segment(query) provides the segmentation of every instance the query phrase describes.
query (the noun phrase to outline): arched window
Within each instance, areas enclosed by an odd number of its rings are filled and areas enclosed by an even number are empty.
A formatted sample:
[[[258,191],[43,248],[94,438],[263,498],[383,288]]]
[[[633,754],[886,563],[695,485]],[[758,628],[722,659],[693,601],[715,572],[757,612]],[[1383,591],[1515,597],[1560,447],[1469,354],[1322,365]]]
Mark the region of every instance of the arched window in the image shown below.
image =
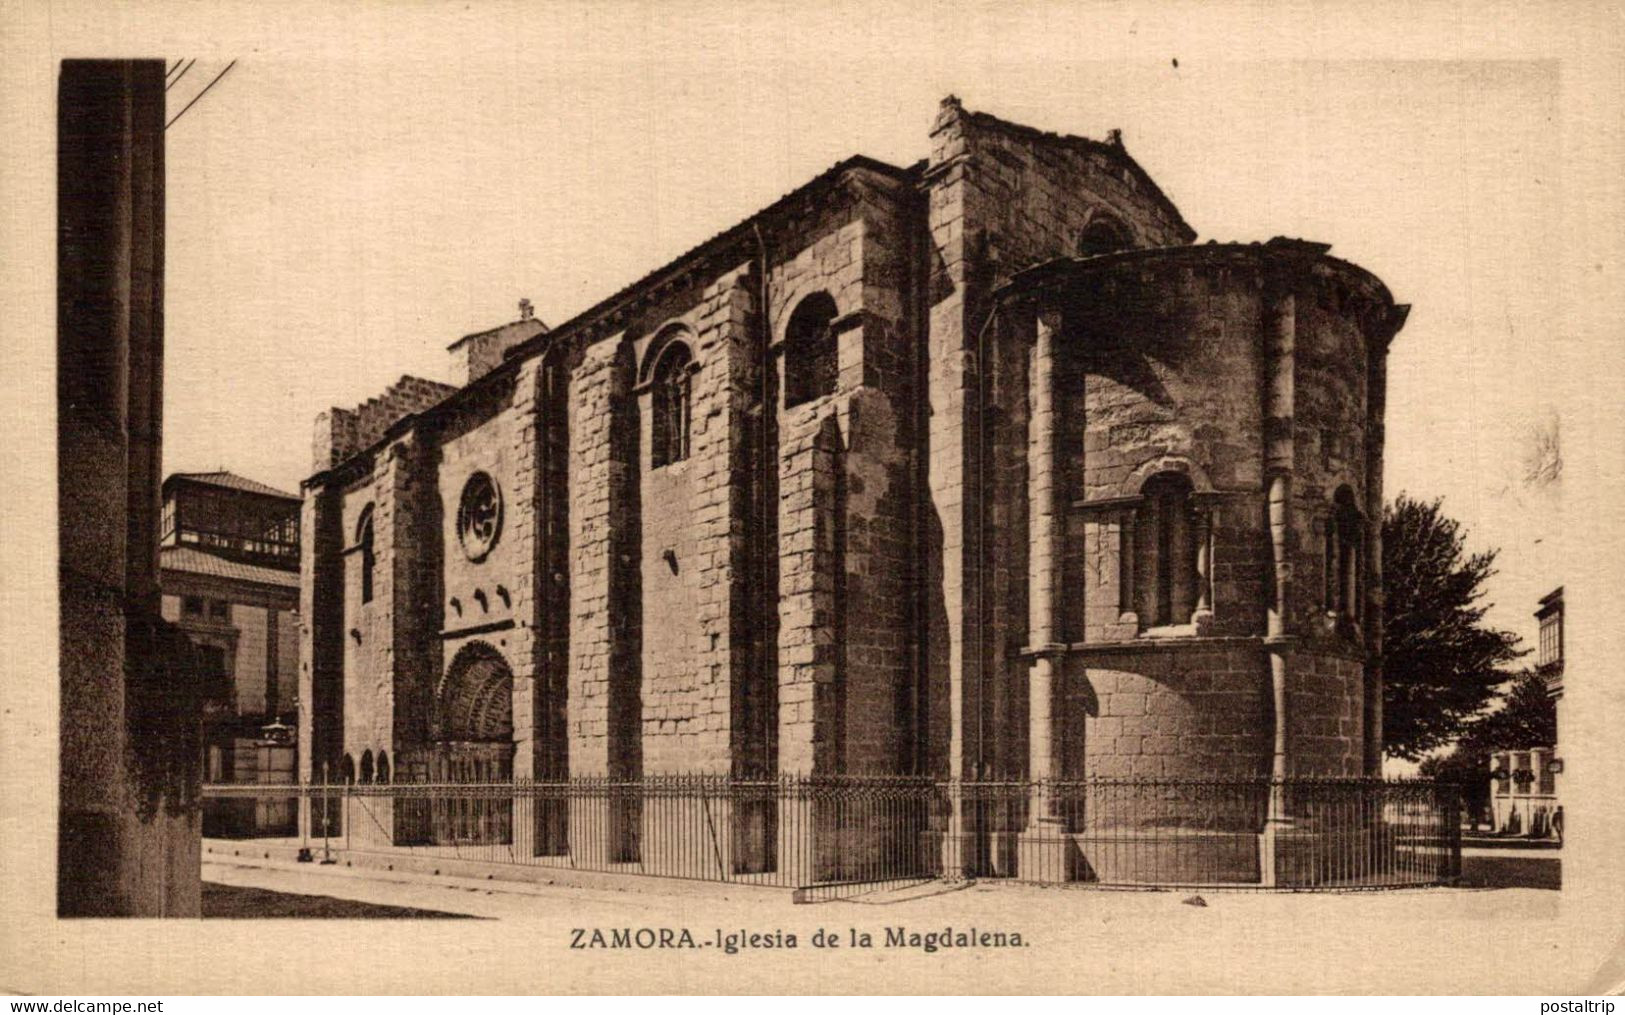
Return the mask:
[[[835,393],[839,366],[837,343],[833,325],[838,312],[833,298],[823,291],[804,298],[790,317],[785,337],[785,407],[791,407]]]
[[[343,757],[341,762],[339,774],[339,782],[343,784],[354,784],[356,772],[355,764],[352,754],[346,753]]]
[[[362,783],[372,783],[374,772],[374,765],[372,753],[370,749],[363,752],[360,767],[360,772],[359,781]]]
[[[375,562],[374,545],[373,507],[369,505],[363,511],[357,526],[356,547],[360,556],[361,580],[361,602],[366,603],[372,601]]]
[[[1115,218],[1109,215],[1101,214],[1092,219],[1082,232],[1078,244],[1078,252],[1080,256],[1089,257],[1109,254],[1126,248],[1131,245],[1127,229]]]
[[[1342,620],[1357,622],[1360,618],[1360,604],[1363,588],[1361,573],[1363,562],[1363,521],[1350,488],[1343,485],[1334,495],[1332,515],[1328,521],[1324,538],[1324,572],[1325,578],[1324,603],[1326,611]]]
[[[690,451],[692,384],[692,356],[687,343],[672,340],[660,354],[652,378],[652,400],[651,467],[657,468],[688,458]]]
[[[375,781],[380,784],[388,784],[390,781],[390,769],[387,751],[380,750],[377,757]]]
[[[1192,510],[1192,485],[1187,477],[1178,473],[1160,473],[1147,480],[1142,489],[1142,498],[1135,517],[1134,531],[1137,601],[1135,605],[1142,625],[1146,627],[1174,626],[1189,624],[1197,605],[1197,525]]]

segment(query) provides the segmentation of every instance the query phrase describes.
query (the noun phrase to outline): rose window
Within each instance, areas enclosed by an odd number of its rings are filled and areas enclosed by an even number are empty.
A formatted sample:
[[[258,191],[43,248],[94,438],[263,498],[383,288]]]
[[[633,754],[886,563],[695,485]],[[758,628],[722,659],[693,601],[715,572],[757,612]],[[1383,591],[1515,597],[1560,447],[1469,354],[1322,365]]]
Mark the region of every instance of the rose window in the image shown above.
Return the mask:
[[[502,504],[500,492],[494,480],[485,472],[478,472],[469,478],[462,492],[458,514],[458,535],[465,554],[471,561],[478,562],[488,554],[499,538],[502,520]]]

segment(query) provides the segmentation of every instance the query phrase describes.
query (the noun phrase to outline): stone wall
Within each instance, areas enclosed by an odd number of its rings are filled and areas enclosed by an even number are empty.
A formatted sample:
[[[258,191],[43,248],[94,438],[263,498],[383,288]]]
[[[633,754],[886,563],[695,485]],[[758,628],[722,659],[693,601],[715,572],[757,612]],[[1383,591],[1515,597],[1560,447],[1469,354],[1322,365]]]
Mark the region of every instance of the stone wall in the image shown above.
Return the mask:
[[[907,259],[912,248],[907,200],[870,179],[853,184],[854,207],[809,236],[809,244],[776,265],[769,278],[770,323],[776,344],[783,344],[791,318],[809,297],[833,300],[837,367],[834,392],[791,407],[778,399],[779,513],[778,763],[780,771],[812,774],[897,772],[908,767],[913,721],[907,710],[915,672],[910,630],[915,612],[911,595],[914,493],[912,445],[915,351],[908,339],[911,280]],[[781,352],[779,391],[791,388]]]
[[[941,576],[932,586],[931,624],[931,729],[936,770],[973,775],[1024,768],[1025,665],[1007,666],[1009,654],[1025,645],[1027,616],[1026,406],[1028,334],[1008,332],[993,320],[992,291],[1019,269],[1075,253],[1086,226],[1103,215],[1123,224],[1132,246],[1170,246],[1189,242],[1193,234],[1118,145],[1047,134],[968,112],[951,98],[944,102],[932,131],[933,152],[925,172],[928,189],[930,494],[941,541],[926,548]],[[1059,458],[1072,463],[1078,450],[1063,441]]]
[[[393,755],[394,693],[393,665],[396,592],[389,576],[396,561],[392,530],[395,508],[392,486],[387,477],[380,476],[344,491],[341,501],[341,529],[344,541],[343,642],[343,720],[342,750],[338,762],[348,755],[353,766],[364,749],[388,749]],[[363,512],[371,510],[374,544],[374,565],[371,601],[362,601],[363,557],[358,540]],[[342,766],[329,769],[333,781],[339,781]]]
[[[462,407],[455,417],[437,427],[432,455],[432,493],[425,506],[432,514],[417,530],[425,541],[420,553],[438,549],[437,629],[443,631],[428,678],[430,688],[437,684],[459,651],[476,638],[498,650],[514,674],[514,735],[516,744],[530,746],[534,667],[531,650],[534,614],[531,577],[534,567],[534,524],[535,462],[519,432],[535,426],[535,367],[517,377],[497,384],[476,403]],[[459,509],[466,487],[478,473],[489,477],[498,491],[503,512],[495,542],[484,552],[464,545],[459,533]]]
[[[642,617],[642,737],[645,771],[726,773],[761,753],[760,734],[743,723],[741,698],[752,660],[741,586],[748,578],[749,407],[755,397],[758,369],[753,361],[751,273],[743,266],[706,282],[696,281],[649,307],[637,346],[640,364],[637,391],[639,437],[636,467],[640,480]],[[673,342],[684,343],[692,356],[688,457],[658,467],[653,466],[653,370]]]
[[[498,591],[497,602],[507,607],[516,626],[491,636],[513,668],[514,775],[523,778],[559,778],[569,774],[565,734],[570,596],[568,510],[569,489],[567,462],[554,461],[568,456],[569,408],[567,394],[568,364],[557,354],[545,361],[535,358],[517,370],[500,442],[507,450],[503,460],[487,463],[504,475],[504,540],[510,542],[499,576],[507,583]],[[462,625],[479,623],[470,616]]]
[[[1355,504],[1370,504],[1367,470],[1374,459],[1365,436],[1372,409],[1367,393],[1371,344],[1382,341],[1359,277],[1322,267],[1318,248],[1271,246],[1197,248],[1099,263],[1081,262],[1064,287],[1047,296],[1065,323],[1053,381],[1061,407],[1059,503],[1071,505],[1056,581],[1058,636],[1070,657],[1057,696],[1056,736],[1062,769],[1080,757],[1088,774],[1120,776],[1252,776],[1269,774],[1276,715],[1271,697],[1272,663],[1264,649],[1278,584],[1271,565],[1277,536],[1290,577],[1279,633],[1294,640],[1277,644],[1286,728],[1284,775],[1358,775],[1367,767],[1374,686],[1364,668],[1371,639],[1359,629],[1366,616],[1327,613],[1325,536],[1335,489],[1347,486]],[[1160,620],[1148,613],[1146,577],[1159,550],[1140,533],[1143,484],[1163,472],[1184,476],[1193,493],[1172,542],[1196,561],[1174,579],[1175,597],[1191,615]],[[1265,467],[1284,435],[1293,494],[1278,531],[1272,528]],[[1361,519],[1360,580],[1372,581],[1373,526]],[[1030,308],[1013,312],[1006,337],[1039,327]],[[1003,467],[994,474],[1016,492],[1019,472]]]
[[[371,447],[397,422],[405,416],[421,412],[441,402],[457,389],[453,386],[421,378],[404,375],[382,394],[351,409],[332,408],[316,418],[312,447],[312,468],[318,472],[324,471]]]
[[[455,387],[463,387],[489,373],[502,363],[508,350],[547,331],[546,326],[534,317],[522,317],[521,319],[486,331],[468,335],[451,344],[448,349],[451,355],[452,376]],[[528,306],[522,306],[522,312],[528,311]]]
[[[1164,471],[1185,474],[1210,508],[1214,539],[1212,635],[1248,635],[1262,632],[1267,539],[1262,502],[1262,408],[1259,390],[1260,311],[1258,290],[1245,272],[1233,280],[1219,265],[1187,272],[1168,266],[1099,281],[1090,308],[1069,318],[1069,355],[1062,368],[1081,376],[1065,415],[1080,421],[1082,474],[1068,499],[1084,503],[1074,521],[1085,529],[1072,568],[1087,576],[1073,599],[1067,626],[1091,642],[1137,638],[1143,618],[1126,616],[1140,610],[1123,554],[1124,524],[1131,524],[1132,502],[1148,479]]]
[[[1363,731],[1364,655],[1339,656],[1326,652],[1303,651],[1295,654],[1289,702],[1289,755],[1293,776],[1357,777],[1363,773]]]
[[[347,750],[392,750],[422,738],[435,684],[459,649],[475,638],[495,648],[513,670],[515,774],[634,777],[683,772],[828,775],[897,773],[1022,778],[1033,764],[1031,680],[1053,687],[1054,775],[1253,776],[1270,771],[1274,673],[1287,672],[1288,743],[1303,771],[1349,773],[1369,748],[1371,678],[1361,665],[1374,633],[1325,619],[1316,523],[1341,485],[1369,512],[1380,453],[1368,303],[1387,299],[1304,244],[1194,249],[1190,229],[1119,144],[1045,134],[965,111],[952,100],[939,111],[929,162],[907,173],[854,164],[818,184],[816,199],[791,199],[549,335],[550,346],[482,365],[483,375],[456,396],[406,379],[381,398],[318,422],[318,481],[307,491],[306,531],[325,525],[307,595],[340,611],[309,622],[305,667],[313,687],[323,650],[342,653],[346,687],[317,723],[342,721]],[[1176,576],[1181,595],[1202,589],[1202,609],[1152,632],[1135,581],[1149,549],[1130,532],[1144,482],[1162,471],[1185,475],[1194,493],[1189,533],[1203,532],[1201,562]],[[693,357],[687,456],[654,466],[654,363],[678,340]],[[811,299],[833,309],[834,389],[804,400],[784,346],[792,316]],[[1030,266],[1068,257],[1106,216],[1130,249],[1045,268],[1073,279],[1053,295],[1059,330],[1037,355],[1033,300]],[[470,561],[458,543],[457,507],[473,472],[487,472],[503,490],[503,533],[488,556]],[[1268,467],[1296,475],[1280,562],[1292,581],[1283,631],[1303,643],[1265,639],[1275,588]],[[366,502],[374,503],[378,572],[392,577],[360,608],[353,524]],[[768,815],[751,814],[752,832],[727,846],[738,863],[765,864]],[[637,814],[608,814],[616,856],[629,857]],[[396,412],[423,413],[363,459]]]
[[[1066,727],[1074,752],[1082,751],[1082,770],[1068,773],[1075,776],[1212,779],[1261,777],[1268,774],[1273,710],[1268,694],[1267,663],[1260,647],[1246,639],[1219,639],[1210,643],[1173,646],[1132,646],[1088,654],[1068,677],[1067,710],[1074,718]]]
[[[628,623],[623,604],[636,600],[635,531],[637,487],[631,465],[635,452],[625,445],[634,406],[629,397],[633,379],[631,350],[617,337],[587,347],[570,384],[570,401],[574,409],[571,428],[570,517],[572,547],[570,667],[568,727],[570,775],[634,777],[641,773],[640,710],[641,689],[639,631]]]

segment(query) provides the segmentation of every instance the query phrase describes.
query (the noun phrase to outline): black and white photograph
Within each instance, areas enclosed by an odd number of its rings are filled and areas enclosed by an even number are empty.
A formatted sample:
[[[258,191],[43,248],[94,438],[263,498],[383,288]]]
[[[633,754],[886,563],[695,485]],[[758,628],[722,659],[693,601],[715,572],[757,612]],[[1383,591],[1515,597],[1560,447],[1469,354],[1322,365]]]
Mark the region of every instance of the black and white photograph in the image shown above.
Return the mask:
[[[1621,846],[1617,592],[1622,154],[1619,10],[1560,4],[1505,20],[1452,5],[606,4],[108,5],[37,2],[7,8],[6,305],[16,308],[5,444],[4,827],[6,992],[50,996],[490,994],[1414,994],[1600,997],[1625,990]]]

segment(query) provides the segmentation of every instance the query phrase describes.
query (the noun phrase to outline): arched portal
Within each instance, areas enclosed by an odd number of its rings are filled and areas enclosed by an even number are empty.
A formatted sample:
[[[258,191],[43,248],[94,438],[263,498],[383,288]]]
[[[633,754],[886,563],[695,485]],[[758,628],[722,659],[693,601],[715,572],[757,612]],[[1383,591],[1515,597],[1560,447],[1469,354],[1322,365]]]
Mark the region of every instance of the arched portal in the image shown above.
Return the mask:
[[[434,798],[431,837],[438,844],[511,842],[512,800],[468,787],[472,784],[510,783],[513,757],[512,671],[500,653],[485,642],[473,642],[463,647],[452,660],[436,690],[431,715],[430,779],[448,787]]]
[[[512,746],[512,673],[506,661],[496,649],[483,642],[472,642],[461,649],[453,659],[440,683],[435,697],[432,728],[434,738],[443,743],[502,744]]]

